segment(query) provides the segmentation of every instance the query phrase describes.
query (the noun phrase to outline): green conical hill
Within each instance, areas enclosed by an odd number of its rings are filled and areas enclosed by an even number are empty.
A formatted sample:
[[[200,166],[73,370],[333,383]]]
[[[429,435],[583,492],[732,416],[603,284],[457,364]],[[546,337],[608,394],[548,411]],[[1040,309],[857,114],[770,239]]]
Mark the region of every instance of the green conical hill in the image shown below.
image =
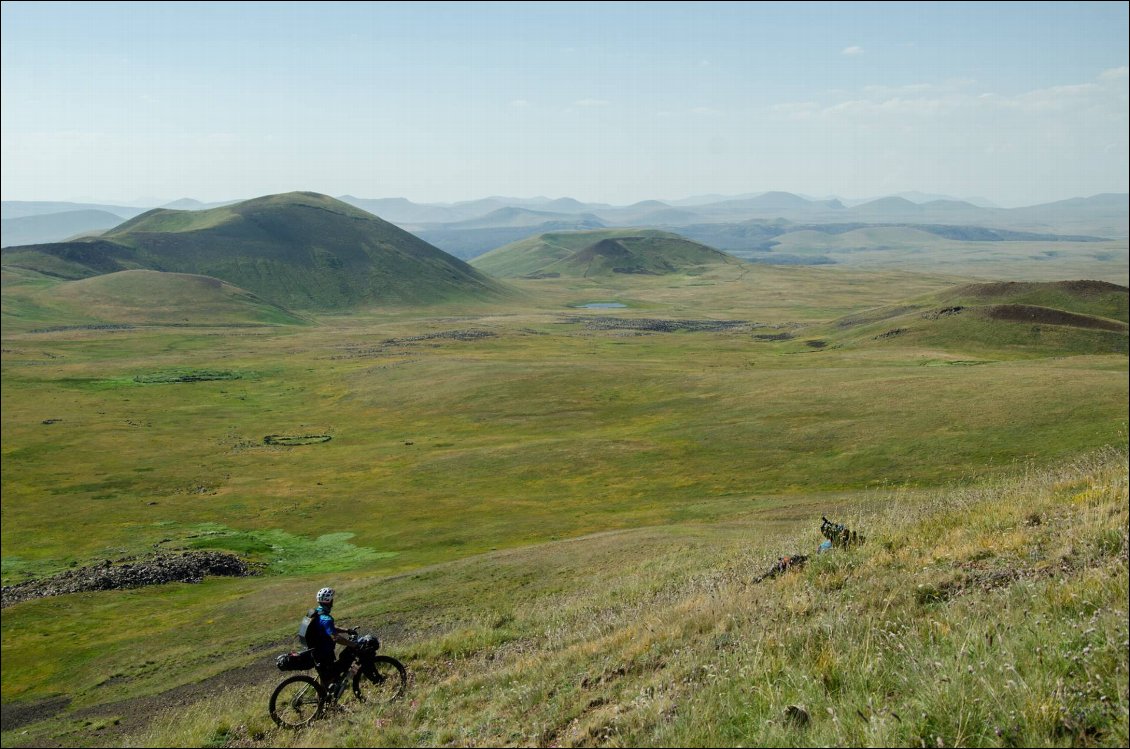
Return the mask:
[[[322,194],[299,192],[268,196],[204,211],[154,210],[133,218],[95,241],[81,241],[4,249],[3,263],[73,280],[132,268],[211,276],[247,290],[275,304],[294,309],[336,310],[365,305],[412,305],[496,297],[506,293],[505,287],[459,260],[374,215]]]
[[[737,259],[712,248],[671,233],[655,230],[625,229],[546,233],[504,246],[482,255],[471,262],[475,267],[497,277],[592,277],[616,273],[627,274],[660,275],[691,272],[705,266],[739,263]]]

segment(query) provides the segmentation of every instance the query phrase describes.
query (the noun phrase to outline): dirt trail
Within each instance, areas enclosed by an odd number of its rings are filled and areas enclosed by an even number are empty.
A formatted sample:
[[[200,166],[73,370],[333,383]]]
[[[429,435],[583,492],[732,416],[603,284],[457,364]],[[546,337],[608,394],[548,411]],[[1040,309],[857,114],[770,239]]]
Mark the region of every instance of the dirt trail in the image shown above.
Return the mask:
[[[6,732],[56,717],[61,717],[76,726],[76,730],[55,740],[30,739],[24,744],[15,736],[11,745],[22,747],[107,746],[121,745],[123,737],[143,732],[154,719],[171,709],[180,709],[206,698],[230,690],[261,695],[265,712],[270,691],[282,676],[275,666],[273,653],[288,650],[288,644],[279,643],[265,648],[255,662],[219,673],[202,681],[178,686],[159,694],[106,703],[81,709],[62,715],[70,703],[70,697],[56,697],[36,702],[2,706],[3,726]],[[80,727],[82,723],[90,723],[85,727]]]

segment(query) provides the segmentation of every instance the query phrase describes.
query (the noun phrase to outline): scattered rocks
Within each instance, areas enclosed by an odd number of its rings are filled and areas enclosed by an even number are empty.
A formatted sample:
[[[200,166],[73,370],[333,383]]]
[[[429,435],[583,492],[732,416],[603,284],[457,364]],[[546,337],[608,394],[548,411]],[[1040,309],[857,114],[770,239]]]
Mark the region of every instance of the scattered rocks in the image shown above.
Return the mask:
[[[390,338],[386,339],[376,346],[366,346],[350,345],[345,347],[347,354],[331,356],[331,359],[344,359],[370,357],[376,356],[386,352],[388,348],[405,344],[436,340],[473,341],[498,336],[493,332],[471,329],[461,329],[397,338]]]
[[[887,339],[899,336],[909,332],[909,329],[900,327],[887,331],[876,336],[874,336],[874,340],[880,340]]]
[[[836,322],[836,326],[840,328],[845,328],[858,326],[873,323],[912,312],[920,307],[915,306],[899,306],[841,318]]]
[[[27,600],[78,592],[124,589],[175,582],[198,583],[207,575],[240,577],[255,574],[254,568],[236,555],[215,551],[193,551],[180,553],[158,553],[142,558],[132,558],[127,563],[116,564],[107,559],[95,564],[68,570],[48,578],[3,587],[0,593],[0,605],[5,607]]]
[[[292,436],[272,434],[264,436],[263,443],[267,445],[292,446],[315,444],[327,442],[332,439],[332,435],[323,434],[317,435],[300,435]]]
[[[439,339],[446,339],[464,341],[477,340],[496,336],[496,334],[488,331],[476,330],[454,330],[400,338],[394,338],[386,339],[382,344],[389,345]]]
[[[568,323],[584,323],[589,330],[641,330],[653,332],[675,332],[679,331],[702,332],[720,332],[729,331],[747,326],[750,322],[742,320],[700,320],[608,317],[604,316],[590,317],[569,316],[564,319]]]
[[[959,314],[963,312],[966,308],[962,306],[953,306],[935,310],[933,310],[922,314],[922,319],[936,320],[941,318]]]

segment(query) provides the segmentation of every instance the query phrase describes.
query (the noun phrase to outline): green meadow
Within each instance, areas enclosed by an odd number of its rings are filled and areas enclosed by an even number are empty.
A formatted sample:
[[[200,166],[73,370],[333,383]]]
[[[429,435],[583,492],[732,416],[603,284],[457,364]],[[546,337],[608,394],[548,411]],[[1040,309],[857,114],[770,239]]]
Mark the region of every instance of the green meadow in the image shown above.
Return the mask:
[[[207,320],[176,320],[150,303],[116,308],[80,287],[4,274],[2,582],[9,585],[97,562],[180,548],[230,550],[260,566],[258,576],[44,598],[6,607],[3,614],[3,743],[179,745],[675,745],[935,742],[1016,745],[1084,736],[1112,746],[1126,739],[1126,661],[1079,627],[1121,638],[1125,615],[1126,297],[1042,287],[973,298],[960,276],[836,268],[749,266],[733,263],[692,275],[518,280],[497,300],[298,316],[228,289],[200,289]],[[372,630],[413,670],[415,699],[389,713],[354,713],[297,735],[277,734],[265,713],[276,654],[292,647],[296,620],[323,584],[340,590],[340,620]],[[1024,596],[1090,653],[1116,681],[1080,702],[1092,718],[1048,717],[1011,692],[996,708],[969,704],[966,728],[944,708],[970,695],[955,683],[968,657],[987,662],[988,611],[1010,612],[996,627],[1016,654],[1036,645],[1020,613]],[[1106,605],[1068,601],[1072,619],[1061,619],[1054,579],[1031,573],[1032,591],[1001,585],[967,596],[916,594],[917,586],[952,586],[950,563],[1026,557],[1017,529],[1032,515],[1061,519],[1066,536],[1040,525],[1046,540],[1024,570],[1054,566],[1069,536],[1089,562],[1071,595],[1123,603],[1121,626]],[[814,550],[821,514],[867,524],[882,541],[767,584],[773,595],[761,602],[744,586],[782,552]],[[1091,327],[1006,320],[982,305],[1050,308],[1087,318]],[[1057,695],[1052,673],[990,676],[979,664],[979,679],[1037,685],[1035,700]],[[877,640],[859,656],[846,645],[894,628],[906,636],[907,661]],[[951,681],[914,691],[903,682],[930,661]],[[647,327],[653,321],[742,321],[722,330]],[[786,706],[804,701],[811,729],[783,724]],[[887,701],[866,702],[865,672],[883,683]],[[969,312],[930,318],[930,311],[961,305]],[[965,627],[964,645],[935,637]],[[1121,721],[1091,708],[1121,705]],[[622,309],[581,309],[591,302],[616,302]]]

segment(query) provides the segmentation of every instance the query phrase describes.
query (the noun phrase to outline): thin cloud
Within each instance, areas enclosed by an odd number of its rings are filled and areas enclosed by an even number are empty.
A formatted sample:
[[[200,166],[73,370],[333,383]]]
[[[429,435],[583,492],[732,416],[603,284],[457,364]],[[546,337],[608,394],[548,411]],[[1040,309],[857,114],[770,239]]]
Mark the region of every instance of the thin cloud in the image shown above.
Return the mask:
[[[591,98],[584,98],[586,99],[581,99],[574,102],[574,106],[585,107],[594,107],[605,106],[611,103],[608,100]]]
[[[1095,108],[1108,110],[1113,101],[1109,95],[1110,83],[1124,80],[1127,76],[1124,67],[1107,70],[1098,76],[1099,83],[1091,82],[1054,86],[1006,96],[995,92],[968,90],[977,82],[970,80],[956,79],[938,84],[911,84],[899,87],[863,86],[855,96],[845,96],[823,103],[810,101],[782,102],[765,108],[773,115],[794,120],[807,120],[816,118],[906,116],[932,117],[959,112],[1018,110],[1031,113],[1046,112],[1090,111]]]
[[[857,46],[851,46],[844,48],[841,52],[841,54],[847,56],[858,56],[864,54],[864,48]]]

